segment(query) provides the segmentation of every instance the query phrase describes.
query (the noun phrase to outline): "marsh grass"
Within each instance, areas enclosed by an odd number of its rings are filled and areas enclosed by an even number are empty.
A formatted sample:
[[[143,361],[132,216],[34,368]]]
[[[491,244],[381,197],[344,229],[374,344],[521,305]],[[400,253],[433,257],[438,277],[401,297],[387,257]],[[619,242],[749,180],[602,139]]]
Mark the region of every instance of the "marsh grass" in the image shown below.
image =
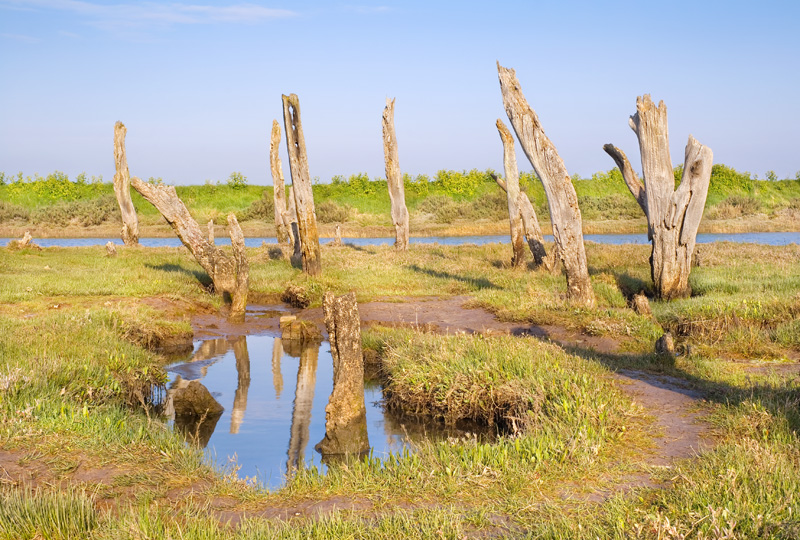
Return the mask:
[[[98,523],[98,517],[93,502],[93,498],[84,492],[72,488],[56,491],[47,491],[39,489],[23,488],[14,490],[0,489],[0,538],[11,540],[30,540],[37,539],[68,540],[78,538],[88,538]]]

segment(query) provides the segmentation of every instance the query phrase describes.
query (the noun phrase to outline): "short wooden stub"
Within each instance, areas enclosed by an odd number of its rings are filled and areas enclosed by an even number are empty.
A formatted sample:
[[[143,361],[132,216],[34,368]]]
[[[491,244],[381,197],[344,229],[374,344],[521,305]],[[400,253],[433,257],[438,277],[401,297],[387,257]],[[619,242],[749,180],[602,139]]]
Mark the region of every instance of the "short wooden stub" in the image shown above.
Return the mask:
[[[333,364],[333,389],[326,410],[326,436],[315,448],[324,455],[363,454],[369,450],[364,397],[364,369],[361,342],[360,321],[355,292],[337,298],[330,292],[326,292],[323,298],[323,309],[325,324],[329,334]]]

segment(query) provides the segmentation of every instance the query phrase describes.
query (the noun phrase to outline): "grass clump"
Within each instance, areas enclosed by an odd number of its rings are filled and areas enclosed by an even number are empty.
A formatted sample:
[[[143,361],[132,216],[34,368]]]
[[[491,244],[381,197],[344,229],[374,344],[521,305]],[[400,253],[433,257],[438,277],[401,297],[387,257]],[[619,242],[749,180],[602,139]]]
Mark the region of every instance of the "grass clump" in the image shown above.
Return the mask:
[[[70,489],[59,491],[47,491],[39,489],[23,488],[0,490],[0,538],[11,540],[31,540],[35,539],[58,540],[69,540],[79,538],[88,538],[99,522],[92,498],[81,491]]]

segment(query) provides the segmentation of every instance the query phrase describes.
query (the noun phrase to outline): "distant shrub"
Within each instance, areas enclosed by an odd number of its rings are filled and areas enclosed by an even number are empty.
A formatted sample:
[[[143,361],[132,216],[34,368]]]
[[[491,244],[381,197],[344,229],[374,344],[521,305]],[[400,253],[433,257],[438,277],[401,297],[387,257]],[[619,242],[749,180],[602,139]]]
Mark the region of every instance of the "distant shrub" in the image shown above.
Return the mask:
[[[449,224],[457,220],[490,220],[495,221],[506,219],[508,215],[507,201],[505,193],[498,189],[473,200],[460,202],[444,195],[433,195],[420,202],[416,209],[420,213],[432,214],[434,222]]]
[[[2,201],[0,201],[0,222],[5,222],[17,220],[27,221],[30,217],[30,212],[24,208],[13,204]]]
[[[761,210],[761,204],[759,200],[754,197],[738,195],[734,195],[727,198],[720,203],[710,208],[707,212],[708,219],[729,219],[756,214]]]
[[[579,196],[579,206],[581,211],[582,217],[590,219],[601,219],[605,220],[638,218],[643,216],[641,209],[633,197],[620,194],[613,194],[601,197]]]
[[[251,203],[249,207],[236,215],[239,221],[258,220],[273,221],[274,215],[274,201],[268,197],[261,197]]]
[[[449,197],[444,195],[433,195],[420,202],[417,207],[417,211],[422,213],[431,214],[435,222],[449,224],[454,222],[459,216],[459,204]]]
[[[227,181],[228,186],[234,189],[241,189],[247,187],[247,179],[241,172],[235,171],[231,173]]]
[[[30,214],[30,219],[33,223],[54,225],[64,227],[70,225],[77,225],[88,226],[99,225],[108,220],[115,219],[121,219],[118,204],[114,195],[105,195],[95,199],[62,202],[49,206],[36,209]]]
[[[749,172],[740,173],[734,169],[723,164],[714,164],[712,168],[709,190],[710,194],[714,193],[724,195],[728,195],[732,193],[753,193],[755,186],[754,181]]]
[[[332,223],[337,222],[341,223],[347,221],[352,208],[346,205],[341,205],[333,201],[329,200],[323,202],[316,207],[316,216],[318,221],[322,223]]]

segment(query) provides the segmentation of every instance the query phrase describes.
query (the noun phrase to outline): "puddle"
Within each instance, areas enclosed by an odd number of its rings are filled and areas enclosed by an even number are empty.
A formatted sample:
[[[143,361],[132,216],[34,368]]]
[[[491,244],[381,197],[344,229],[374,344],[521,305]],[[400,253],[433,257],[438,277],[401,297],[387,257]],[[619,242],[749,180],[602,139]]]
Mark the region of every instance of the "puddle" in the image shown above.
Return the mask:
[[[332,390],[333,372],[329,342],[301,347],[286,347],[276,335],[251,335],[196,341],[192,356],[167,366],[170,380],[167,388],[174,388],[183,381],[199,380],[225,409],[222,416],[201,425],[174,425],[180,430],[203,446],[207,455],[222,466],[234,461],[239,467],[238,476],[256,478],[263,485],[273,490],[284,483],[286,474],[298,468],[314,465],[324,471],[321,456],[313,447],[325,437],[325,409]],[[411,442],[424,437],[437,438],[469,435],[467,430],[444,429],[441,425],[400,418],[384,410],[381,404],[383,390],[373,379],[364,382],[368,436],[372,455],[381,458],[400,451]]]

